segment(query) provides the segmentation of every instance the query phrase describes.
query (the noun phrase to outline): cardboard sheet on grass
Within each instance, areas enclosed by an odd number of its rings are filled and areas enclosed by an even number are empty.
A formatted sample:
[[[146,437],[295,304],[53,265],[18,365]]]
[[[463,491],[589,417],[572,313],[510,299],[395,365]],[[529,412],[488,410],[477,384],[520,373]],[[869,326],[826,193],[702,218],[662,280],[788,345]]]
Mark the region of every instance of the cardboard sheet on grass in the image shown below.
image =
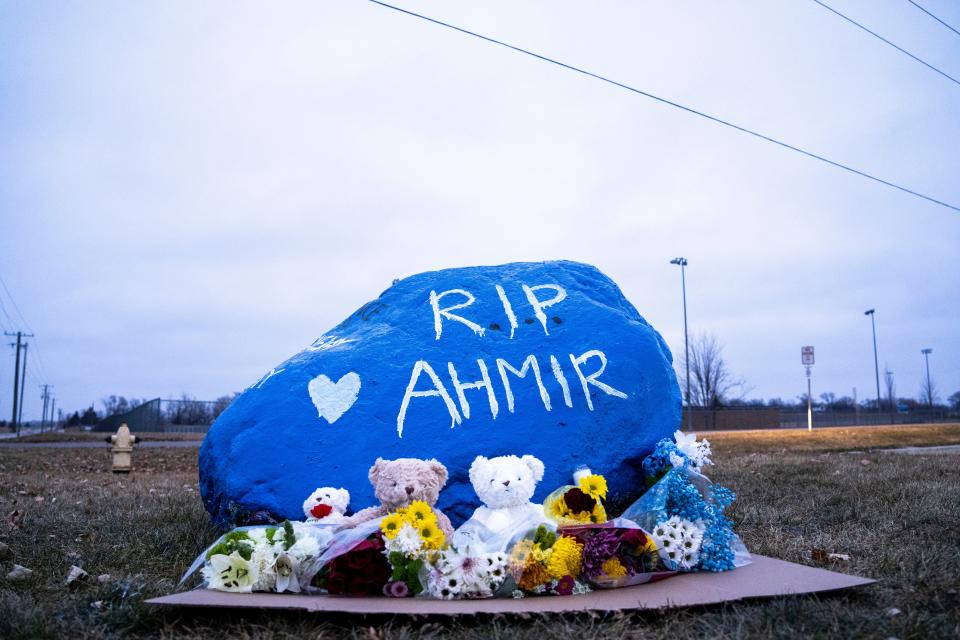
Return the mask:
[[[675,608],[719,603],[744,599],[833,591],[873,583],[871,579],[801,565],[754,554],[752,564],[724,573],[681,574],[658,582],[610,590],[597,590],[585,595],[562,597],[553,596],[450,601],[416,598],[359,597],[262,593],[241,594],[199,589],[148,600],[148,604],[187,607],[277,609],[375,614],[448,615],[486,613],[554,612],[591,610],[602,611],[641,609]]]

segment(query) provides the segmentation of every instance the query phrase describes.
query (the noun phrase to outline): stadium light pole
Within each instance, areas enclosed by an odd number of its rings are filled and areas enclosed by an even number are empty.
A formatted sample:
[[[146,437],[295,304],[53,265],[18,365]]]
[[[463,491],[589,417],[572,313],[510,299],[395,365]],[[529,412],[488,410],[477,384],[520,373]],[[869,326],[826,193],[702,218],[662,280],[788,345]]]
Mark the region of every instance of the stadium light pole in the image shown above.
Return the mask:
[[[873,345],[875,361],[876,390],[877,394],[877,410],[882,422],[882,415],[878,361],[877,346],[875,324],[875,309],[872,308],[864,312],[864,315],[870,316],[872,329],[873,341]]]
[[[932,411],[933,406],[932,397],[932,391],[930,375],[929,364],[929,354],[933,352],[931,348],[923,348],[921,351],[925,358],[926,370],[927,385],[928,405]]]
[[[686,297],[685,288],[685,267],[688,263],[687,259],[683,257],[678,257],[671,260],[670,263],[681,267],[682,290],[684,325],[685,365],[685,402],[687,409],[687,426],[689,429],[690,423],[690,387],[689,354],[688,330]]]

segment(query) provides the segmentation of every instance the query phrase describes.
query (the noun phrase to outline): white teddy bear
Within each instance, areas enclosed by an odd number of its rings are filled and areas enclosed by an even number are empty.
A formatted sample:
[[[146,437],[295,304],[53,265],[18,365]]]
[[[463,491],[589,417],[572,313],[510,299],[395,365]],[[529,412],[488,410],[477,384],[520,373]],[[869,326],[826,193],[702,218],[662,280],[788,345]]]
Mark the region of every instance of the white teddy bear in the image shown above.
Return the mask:
[[[350,499],[350,494],[346,489],[330,487],[322,487],[315,490],[303,503],[303,510],[308,524],[342,524],[346,519],[345,515]]]
[[[531,455],[518,456],[509,455],[489,459],[479,455],[473,462],[469,471],[469,478],[476,493],[484,505],[477,508],[472,516],[460,529],[462,541],[471,538],[475,541],[501,546],[510,540],[505,537],[519,529],[545,521],[543,506],[530,502],[539,481],[543,478],[544,468],[543,462]]]

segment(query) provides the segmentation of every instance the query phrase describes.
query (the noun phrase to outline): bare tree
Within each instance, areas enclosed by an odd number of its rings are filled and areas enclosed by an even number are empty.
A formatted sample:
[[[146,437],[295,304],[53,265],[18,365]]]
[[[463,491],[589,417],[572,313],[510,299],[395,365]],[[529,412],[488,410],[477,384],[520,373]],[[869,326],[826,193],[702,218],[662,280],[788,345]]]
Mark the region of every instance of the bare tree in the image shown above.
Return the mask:
[[[721,406],[732,400],[742,400],[750,390],[742,379],[735,377],[727,366],[723,354],[723,346],[713,333],[702,332],[694,335],[690,343],[690,404],[694,406],[709,407]],[[681,359],[681,368],[685,368],[682,355]]]
[[[933,406],[940,403],[940,398],[938,394],[936,383],[932,380],[924,376],[922,380],[918,399],[921,403],[932,407]]]
[[[894,381],[894,375],[885,365],[884,381],[889,408],[891,411],[895,409],[897,404],[896,397],[896,389]]]
[[[238,393],[235,392],[231,394],[222,396],[216,399],[213,404],[211,419],[214,420],[238,397]]]

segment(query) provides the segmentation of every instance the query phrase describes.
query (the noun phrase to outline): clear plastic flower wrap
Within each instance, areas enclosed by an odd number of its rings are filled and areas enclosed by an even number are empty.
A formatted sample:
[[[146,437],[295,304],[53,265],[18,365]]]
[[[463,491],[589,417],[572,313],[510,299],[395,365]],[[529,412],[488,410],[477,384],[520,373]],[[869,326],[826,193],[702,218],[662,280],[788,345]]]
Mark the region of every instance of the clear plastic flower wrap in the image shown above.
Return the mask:
[[[423,586],[422,597],[445,599],[473,599],[488,598],[499,595],[508,578],[507,567],[507,555],[499,551],[489,551],[479,546],[472,545],[460,546],[452,545],[429,556],[420,569],[420,582]]]
[[[244,592],[258,591],[297,592],[307,590],[314,573],[313,568],[318,558],[333,539],[335,526],[286,521],[277,526],[248,526],[235,529],[221,536],[196,559],[180,580],[181,585],[201,568],[205,588],[227,591]]]
[[[336,531],[333,538],[324,551],[304,572],[312,591],[323,591],[335,595],[381,595],[390,578],[391,568],[385,553],[386,546],[381,530],[382,517],[361,523],[353,528]]]
[[[712,482],[693,465],[675,458],[673,468],[665,467],[659,472],[663,473],[638,500],[625,510],[623,517],[636,523],[650,534],[657,546],[662,560],[668,568],[683,571],[725,571],[751,563],[750,555],[742,541],[733,530],[732,523],[724,513],[735,498],[733,491]]]
[[[508,586],[501,592],[509,590],[514,597],[522,597],[526,595],[573,595],[590,591],[589,586],[581,580],[583,546],[574,537],[562,534],[553,523],[542,523],[515,537],[508,546],[509,550],[507,556]]]

